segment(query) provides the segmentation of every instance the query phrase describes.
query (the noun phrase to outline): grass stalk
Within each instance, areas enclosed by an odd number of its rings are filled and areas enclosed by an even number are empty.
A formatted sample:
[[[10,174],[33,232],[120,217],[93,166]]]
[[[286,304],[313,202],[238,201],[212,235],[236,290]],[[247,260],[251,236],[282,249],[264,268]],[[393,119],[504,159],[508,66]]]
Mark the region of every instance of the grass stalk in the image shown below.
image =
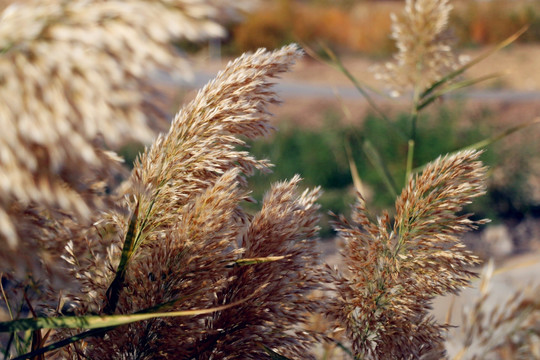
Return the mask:
[[[397,197],[398,192],[397,187],[388,168],[380,154],[372,143],[368,140],[366,140],[363,145],[363,149],[368,159],[375,168],[381,177],[388,191],[393,197]]]
[[[480,55],[474,59],[458,68],[431,85],[431,86],[424,90],[420,96],[421,100],[425,98],[432,93],[437,89],[445,84],[449,81],[464,73],[468,69],[482,61],[493,54],[511,44],[515,41],[528,30],[529,26],[528,25],[523,27],[515,33],[510,36],[501,42],[491,49]]]
[[[167,312],[148,312],[145,310],[133,314],[109,315],[72,316],[50,317],[39,317],[0,322],[0,332],[14,332],[43,329],[59,329],[63,328],[76,329],[97,329],[109,327],[115,327],[145,320],[157,318],[163,318],[178,317],[202,315],[224,310],[241,304],[250,298],[248,298],[225,305],[207,309],[198,309]],[[258,293],[254,292],[251,297]]]
[[[357,90],[365,99],[370,107],[375,111],[388,126],[391,130],[401,138],[406,140],[407,138],[405,134],[394,124],[371,96],[367,90],[368,86],[360,82],[347,68],[336,54],[327,46],[321,43],[323,49],[330,60],[330,65],[345,75]],[[328,61],[324,60],[309,47],[304,44],[307,53],[314,58],[322,62],[328,63]],[[379,92],[369,87],[369,89],[379,94]]]
[[[136,241],[136,237],[135,233],[138,220],[140,202],[137,200],[134,211],[130,219],[129,225],[126,233],[122,250],[120,261],[114,278],[106,292],[107,299],[107,303],[104,309],[104,313],[109,315],[114,313],[119,299],[120,291],[122,290],[128,263],[134,251]]]
[[[408,142],[407,160],[406,167],[405,181],[405,185],[407,184],[411,175],[413,166],[413,161],[414,153],[415,141],[411,138]]]

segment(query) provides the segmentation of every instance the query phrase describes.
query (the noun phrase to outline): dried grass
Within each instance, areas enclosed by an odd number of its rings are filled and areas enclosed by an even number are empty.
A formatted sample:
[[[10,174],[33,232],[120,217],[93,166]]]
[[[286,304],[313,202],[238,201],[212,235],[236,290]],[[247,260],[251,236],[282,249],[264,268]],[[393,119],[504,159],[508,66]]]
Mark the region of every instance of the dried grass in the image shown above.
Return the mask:
[[[497,298],[493,296],[492,279],[494,271],[494,265],[492,261],[485,266],[479,286],[479,294],[462,312],[461,326],[450,330],[447,336],[446,348],[450,359],[459,360],[486,359],[492,358],[511,359],[540,359],[540,340],[538,333],[540,326],[540,308],[538,298],[540,288],[538,284],[514,291]]]
[[[56,351],[51,358],[132,359],[272,359],[280,356],[292,359],[314,359],[313,344],[325,340],[350,342],[355,356],[364,359],[438,359],[444,356],[448,324],[438,324],[428,313],[435,295],[456,294],[469,284],[478,260],[460,241],[458,236],[482,223],[460,213],[463,207],[485,192],[486,169],[479,160],[479,151],[462,151],[430,162],[419,176],[412,177],[396,201],[394,218],[385,213],[374,221],[360,194],[350,221],[341,216],[333,225],[347,245],[343,254],[348,273],[327,272],[316,249],[320,188],[299,192],[300,176],[275,184],[265,196],[260,210],[252,216],[242,206],[250,199],[247,178],[257,171],[267,172],[272,165],[245,152],[245,141],[271,133],[269,106],[278,102],[271,83],[303,54],[294,44],[272,52],[262,50],[236,58],[177,113],[167,132],[158,136],[138,159],[129,179],[120,186],[110,180],[121,171],[114,153],[107,152],[127,139],[146,140],[161,121],[154,111],[147,112],[144,78],[153,67],[178,67],[168,43],[172,38],[197,39],[220,35],[221,29],[214,20],[232,5],[201,1],[97,1],[48,2],[6,9],[0,27],[2,80],[0,109],[7,129],[2,134],[0,228],[7,251],[1,253],[3,277],[11,287],[1,294],[7,306],[23,300],[30,309],[49,316],[132,314],[138,312],[225,308],[196,316],[157,318],[110,329]],[[454,348],[458,358],[478,358],[507,346],[516,350],[516,356],[536,356],[531,329],[538,328],[537,302],[518,294],[503,303],[503,309],[483,310],[488,290],[468,314],[464,329],[466,342]],[[412,66],[413,52],[421,52],[433,72],[449,66],[444,39],[439,37],[448,17],[448,1],[407,1],[406,15],[394,24],[394,37],[401,43],[399,59]],[[325,330],[310,327],[311,315],[326,314],[332,323],[324,323]],[[431,39],[420,48],[412,47],[413,33]],[[79,332],[58,329],[49,340],[59,340]],[[14,262],[15,250],[29,253]],[[29,274],[26,282],[16,269]],[[29,297],[29,285],[34,286],[34,297]]]
[[[402,359],[441,356],[444,325],[437,324],[428,312],[435,296],[459,292],[475,274],[469,269],[479,261],[458,239],[458,235],[475,227],[478,223],[459,213],[463,207],[485,191],[485,169],[478,160],[479,152],[468,151],[441,158],[427,165],[422,174],[410,180],[408,185],[396,202],[396,215],[393,221],[386,212],[375,223],[370,218],[361,196],[353,209],[352,222],[342,218],[335,224],[335,228],[347,244],[342,256],[350,271],[350,276],[336,275],[338,296],[333,302],[329,312],[346,329],[356,355],[366,359]]]
[[[94,234],[69,247],[67,259],[72,266],[71,274],[79,281],[80,291],[66,295],[76,314],[107,313],[107,291],[120,258],[120,248],[133,213],[136,217],[135,231],[138,240],[117,305],[114,309],[116,313],[127,314],[166,304],[165,309],[209,308],[241,301],[240,305],[202,317],[149,321],[109,332],[108,337],[90,339],[84,347],[76,346],[61,355],[76,358],[76,354],[96,359],[109,358],[111,353],[126,357],[155,358],[175,357],[208,359],[267,358],[264,346],[294,358],[307,358],[313,336],[302,329],[301,324],[320,307],[319,299],[306,297],[313,290],[319,288],[326,282],[315,247],[318,219],[316,200],[320,192],[319,188],[296,195],[299,177],[275,185],[264,199],[261,212],[251,217],[240,206],[248,198],[244,176],[250,176],[256,169],[267,170],[269,163],[252,158],[248,152],[237,150],[244,143],[237,136],[253,138],[269,133],[267,105],[277,101],[269,80],[289,68],[300,53],[294,45],[272,53],[261,50],[252,55],[245,55],[230,64],[177,114],[168,133],[159,137],[137,162],[126,193],[125,211],[106,214]],[[249,266],[235,265],[244,260],[268,258],[277,260]],[[112,236],[109,247],[99,235],[107,232]]]

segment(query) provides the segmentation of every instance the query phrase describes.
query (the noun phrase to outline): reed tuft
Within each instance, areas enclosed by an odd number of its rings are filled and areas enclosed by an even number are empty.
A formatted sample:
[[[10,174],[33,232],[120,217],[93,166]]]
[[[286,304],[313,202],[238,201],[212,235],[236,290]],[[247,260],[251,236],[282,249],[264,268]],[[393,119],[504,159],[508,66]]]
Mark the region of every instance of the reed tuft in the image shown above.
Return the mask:
[[[238,136],[251,138],[268,134],[270,130],[267,106],[278,101],[271,88],[270,79],[287,70],[301,53],[294,45],[274,52],[259,51],[250,55],[244,55],[230,64],[176,115],[167,134],[159,136],[137,161],[125,193],[125,210],[104,214],[93,235],[66,249],[66,258],[81,290],[64,295],[74,313],[127,314],[153,309],[172,311],[192,308],[207,309],[230,304],[238,305],[205,316],[151,320],[108,332],[106,337],[92,339],[64,350],[63,357],[87,356],[95,359],[108,358],[112,352],[125,357],[164,358],[170,357],[210,359],[269,358],[266,348],[294,358],[309,358],[309,344],[314,335],[303,330],[301,324],[321,306],[321,299],[306,296],[327,282],[315,246],[319,220],[317,200],[320,188],[297,195],[300,177],[275,185],[265,197],[260,212],[252,216],[242,210],[241,203],[248,199],[245,177],[257,170],[267,171],[270,163],[254,159],[248,152],[239,150],[244,143]],[[119,277],[118,272],[121,254],[125,252],[127,240],[133,238],[125,273]],[[110,239],[107,243],[100,235],[106,233]]]
[[[366,359],[403,359],[442,356],[443,331],[445,326],[436,323],[428,311],[435,296],[459,292],[476,274],[469,269],[478,262],[477,257],[470,253],[458,239],[458,235],[473,228],[481,222],[470,220],[467,215],[458,215],[464,205],[485,192],[485,170],[478,158],[481,153],[474,151],[462,151],[455,155],[442,157],[427,165],[422,174],[412,178],[396,202],[396,214],[393,221],[386,212],[374,222],[368,213],[361,196],[354,207],[351,222],[341,217],[333,226],[346,243],[343,255],[349,270],[350,275],[336,275],[338,297],[333,301],[330,312],[347,331],[356,355]]]
[[[392,32],[391,36],[395,41],[398,52],[394,56],[394,62],[388,62],[383,66],[375,68],[375,77],[390,87],[392,96],[396,96],[417,86],[420,92],[463,64],[453,52],[452,47],[454,39],[447,28],[449,15],[452,8],[448,0],[406,0],[405,8],[402,14],[398,15],[392,14]]]

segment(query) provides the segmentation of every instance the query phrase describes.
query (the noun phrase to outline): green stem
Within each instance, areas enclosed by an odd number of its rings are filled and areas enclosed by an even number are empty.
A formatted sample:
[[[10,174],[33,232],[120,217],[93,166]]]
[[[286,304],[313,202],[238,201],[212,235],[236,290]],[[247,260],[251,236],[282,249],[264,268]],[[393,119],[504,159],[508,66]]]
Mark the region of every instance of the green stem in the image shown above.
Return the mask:
[[[304,49],[313,57],[323,62],[330,63],[328,64],[344,74],[351,82],[368,103],[368,104],[381,118],[389,127],[397,135],[406,140],[406,135],[400,128],[395,125],[369,94],[366,88],[375,92],[378,93],[378,92],[365,84],[362,84],[345,66],[339,57],[327,46],[321,43],[323,49],[329,58],[329,61],[321,59],[321,57],[307,46],[304,45]]]
[[[405,184],[404,186],[407,187],[408,182],[411,175],[412,170],[413,166],[413,159],[414,155],[415,141],[411,138],[408,142],[407,163],[406,167]]]
[[[405,185],[406,188],[414,163],[414,153],[416,141],[417,123],[419,111],[420,94],[420,90],[418,84],[417,84],[414,89],[412,109],[411,110],[411,126],[410,137],[408,141],[407,160],[406,166]]]

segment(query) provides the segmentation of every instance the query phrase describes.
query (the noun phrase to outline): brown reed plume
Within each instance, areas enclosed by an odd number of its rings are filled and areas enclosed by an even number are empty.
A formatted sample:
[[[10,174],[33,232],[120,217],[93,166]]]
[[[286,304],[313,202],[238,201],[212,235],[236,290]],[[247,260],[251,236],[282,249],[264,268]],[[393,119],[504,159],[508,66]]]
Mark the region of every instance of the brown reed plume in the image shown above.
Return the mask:
[[[14,248],[20,239],[29,242],[28,247],[41,248],[42,244],[32,238],[31,221],[18,221],[27,217],[26,211],[36,212],[35,207],[44,206],[50,211],[40,221],[46,223],[57,216],[59,210],[82,219],[89,219],[93,209],[103,207],[103,194],[113,175],[119,172],[119,159],[108,149],[115,149],[127,141],[134,140],[150,143],[157,130],[166,130],[163,111],[155,107],[149,99],[161,93],[147,78],[156,68],[166,69],[184,77],[189,76],[190,69],[171,44],[172,40],[196,41],[225,35],[218,21],[228,21],[246,2],[188,1],[95,0],[89,1],[41,0],[11,5],[2,12],[0,24],[0,67],[2,75],[0,82],[0,111],[2,119],[0,170],[0,245]]]
[[[387,212],[375,222],[370,218],[361,196],[353,209],[352,222],[342,218],[333,226],[347,243],[343,255],[350,272],[348,276],[337,276],[337,298],[333,302],[330,312],[347,331],[356,355],[363,359],[405,359],[425,357],[438,358],[443,355],[442,347],[444,326],[436,323],[428,313],[434,296],[459,292],[475,274],[468,269],[479,261],[458,239],[458,235],[475,227],[478,223],[459,213],[463,207],[485,191],[485,170],[478,158],[481,153],[474,151],[462,151],[455,155],[442,157],[427,165],[421,175],[411,179],[396,202],[396,214],[393,221]]]
[[[230,304],[239,304],[206,316],[151,320],[110,331],[105,337],[97,337],[65,349],[57,356],[73,358],[79,356],[108,360],[112,354],[126,358],[270,359],[269,350],[297,359],[310,358],[308,344],[313,336],[300,328],[309,313],[320,307],[320,300],[306,296],[327,282],[315,249],[319,189],[297,194],[299,177],[275,185],[264,198],[261,211],[252,217],[241,208],[241,202],[248,199],[245,176],[251,175],[255,169],[267,170],[270,163],[254,159],[247,151],[237,150],[245,143],[238,136],[253,138],[270,132],[268,105],[277,101],[269,80],[289,68],[301,52],[293,45],[274,52],[259,51],[251,55],[244,55],[232,62],[187,105],[176,116],[168,133],[159,137],[137,162],[126,192],[125,211],[107,213],[98,225],[76,244],[70,243],[65,258],[71,265],[71,272],[81,290],[64,296],[75,314],[104,313],[128,314],[147,309],[171,310],[215,307]],[[120,248],[125,248],[129,233],[135,234],[126,270],[119,278]],[[58,337],[73,332],[62,332]]]
[[[386,63],[383,67],[375,68],[375,77],[389,86],[392,95],[398,96],[404,91],[417,87],[421,91],[442,78],[460,65],[460,62],[452,51],[453,38],[448,31],[447,27],[449,14],[452,8],[448,0],[406,0],[404,12],[399,15],[392,14],[392,37],[395,41],[398,52],[394,55],[395,61]]]

